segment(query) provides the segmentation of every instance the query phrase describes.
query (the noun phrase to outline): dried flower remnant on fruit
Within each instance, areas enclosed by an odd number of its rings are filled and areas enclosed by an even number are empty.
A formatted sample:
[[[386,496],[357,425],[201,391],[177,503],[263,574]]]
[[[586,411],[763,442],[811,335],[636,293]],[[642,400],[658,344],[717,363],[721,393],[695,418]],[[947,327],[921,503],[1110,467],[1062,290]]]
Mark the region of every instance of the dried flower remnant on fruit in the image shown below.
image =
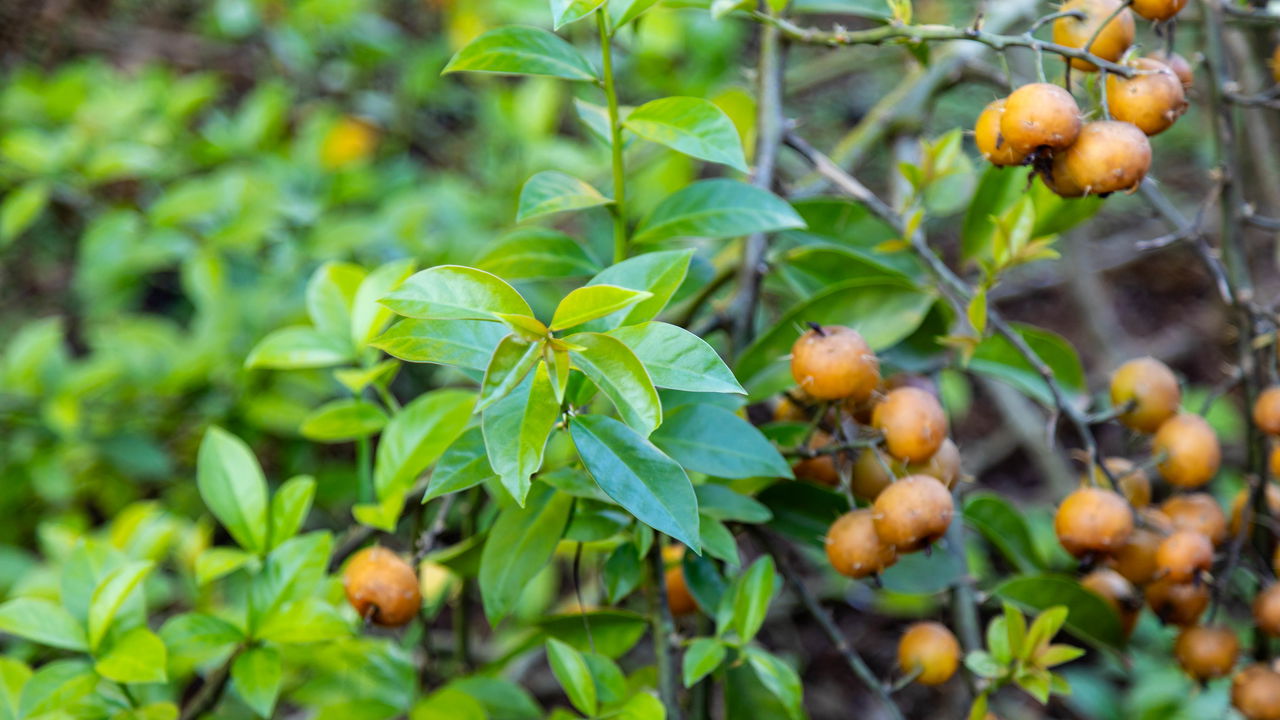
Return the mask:
[[[359,615],[378,625],[396,627],[409,623],[422,607],[419,581],[411,566],[390,550],[375,546],[360,551],[351,558],[344,572],[343,583],[346,596]]]
[[[924,685],[939,685],[950,679],[958,668],[961,650],[958,642],[953,633],[939,622],[917,622],[908,628],[901,638],[898,647],[898,658],[900,670],[907,675],[915,675],[915,681]]]

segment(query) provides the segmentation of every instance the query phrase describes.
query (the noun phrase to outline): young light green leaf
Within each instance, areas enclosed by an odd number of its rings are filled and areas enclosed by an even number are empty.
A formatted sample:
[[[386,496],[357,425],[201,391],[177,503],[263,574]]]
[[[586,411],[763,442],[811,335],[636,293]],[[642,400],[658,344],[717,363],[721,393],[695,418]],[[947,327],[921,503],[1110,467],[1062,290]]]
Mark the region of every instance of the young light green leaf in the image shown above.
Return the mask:
[[[500,478],[503,485],[519,503],[523,503],[530,486],[530,478],[541,466],[547,441],[560,413],[560,404],[556,399],[546,364],[539,362],[533,373],[515,390],[486,410],[482,417],[482,429],[490,465]]]
[[[18,715],[22,718],[46,717],[55,712],[65,712],[69,708],[75,708],[97,685],[100,679],[89,664],[81,660],[64,659],[53,661],[42,666],[31,676],[22,689]]]
[[[224,620],[205,613],[185,613],[171,618],[161,627],[160,635],[170,655],[176,658],[189,659],[193,662],[202,662],[229,650],[237,643],[245,639],[239,628]]]
[[[51,189],[49,183],[42,181],[30,181],[7,193],[0,205],[0,248],[11,242],[35,222],[47,207]]]
[[[423,394],[402,408],[388,424],[379,441],[375,460],[374,481],[380,499],[398,493],[403,494],[411,487],[419,474],[439,458],[444,451],[465,429],[474,407],[475,393],[457,389],[442,389]]]
[[[443,454],[438,461],[432,473],[429,486],[422,500],[423,504],[434,498],[475,486],[496,475],[490,465],[486,452],[482,429],[477,426],[469,429],[456,439]]]
[[[510,506],[500,512],[486,539],[480,561],[479,584],[486,616],[494,625],[511,612],[530,581],[550,560],[568,522],[573,498],[540,483],[529,492],[525,507]]]
[[[44,599],[19,597],[0,604],[0,631],[14,635],[45,646],[75,651],[86,651],[89,647],[85,630],[75,618],[60,605]]]
[[[463,48],[450,60],[442,73],[466,71],[521,75],[538,75],[556,77],[577,81],[593,81],[597,79],[595,71],[582,55],[568,43],[550,32],[537,28],[521,26],[505,26],[486,32]]]
[[[733,603],[733,613],[731,624],[744,642],[752,640],[763,624],[776,584],[776,574],[772,557],[765,555],[754,562],[743,576],[737,587]]]
[[[377,386],[386,387],[393,381],[401,366],[400,362],[395,359],[387,359],[367,368],[340,368],[333,371],[334,378],[338,381],[354,395],[358,396],[362,394],[365,389],[371,386]]]
[[[207,549],[198,556],[195,565],[197,586],[203,586],[213,581],[230,574],[247,565],[252,565],[256,560],[256,556],[237,548],[216,546]]]
[[[802,697],[803,690],[799,676],[791,667],[775,656],[757,647],[748,647],[744,651],[747,661],[765,688],[781,702],[791,720],[803,720],[804,716]]]
[[[351,336],[351,313],[353,301],[359,286],[366,276],[366,272],[361,266],[350,263],[328,262],[319,267],[309,279],[306,290],[306,307],[314,328],[322,334],[348,344]]]
[[[478,269],[454,265],[441,265],[423,270],[409,277],[397,289],[382,299],[382,303],[398,314],[417,319],[458,320],[495,320],[494,313],[533,315],[531,308],[515,289],[496,276]]]
[[[282,680],[282,669],[279,651],[269,646],[261,645],[247,649],[236,657],[231,667],[231,678],[237,695],[260,717],[267,718],[272,716],[280,691]]]
[[[686,688],[691,687],[703,678],[718,668],[724,660],[727,654],[727,650],[724,644],[716,638],[710,637],[701,637],[693,640],[685,650],[682,669],[683,681]]]
[[[537,173],[527,180],[521,190],[516,221],[521,222],[544,215],[612,204],[612,200],[602,194],[591,185],[571,175],[558,171],[550,170]]]
[[[626,345],[616,338],[598,333],[580,333],[564,338],[567,342],[583,347],[583,351],[570,353],[574,366],[583,372],[612,402],[623,420],[642,435],[647,436],[662,422],[662,408],[657,392],[642,363]]]
[[[1069,662],[1083,656],[1086,652],[1080,648],[1063,644],[1050,644],[1033,659],[1036,664],[1045,669]]]
[[[476,261],[476,267],[509,280],[533,280],[587,276],[599,271],[599,263],[591,257],[577,240],[559,231],[538,227],[522,227],[500,238]]]
[[[110,628],[118,612],[130,594],[134,592],[145,577],[155,566],[151,561],[134,561],[122,565],[106,575],[94,590],[89,607],[88,622],[88,636],[90,649],[96,650]]]
[[[588,285],[609,285],[650,292],[653,296],[633,306],[585,324],[579,330],[597,332],[611,330],[621,325],[630,325],[652,320],[661,312],[684,281],[693,253],[691,249],[645,253],[613,265],[602,271],[589,281]]]
[[[388,422],[387,416],[376,404],[360,399],[348,398],[329,402],[314,410],[304,418],[298,430],[302,436],[313,441],[328,443],[348,442],[356,439],[368,437],[378,433]]]
[[[1061,605],[1056,605],[1045,610],[1038,615],[1032,623],[1028,631],[1019,654],[1020,659],[1030,659],[1045,648],[1062,627],[1069,615],[1068,607]]]
[[[611,26],[615,31],[621,28],[657,4],[660,0],[611,0],[608,4],[608,10],[611,16]]]
[[[588,16],[599,7],[604,4],[604,0],[550,0],[554,27],[557,31],[563,26],[577,21]]]
[[[95,661],[95,670],[105,678],[121,683],[158,683],[167,681],[167,649],[161,638],[143,625],[132,629],[115,640]]]
[[[258,629],[271,623],[279,615],[285,614],[292,603],[303,598],[315,596],[326,575],[332,543],[331,534],[324,532],[313,532],[292,538],[282,543],[269,554],[260,572],[253,576],[248,595],[249,616],[249,636],[257,639]]]
[[[982,650],[975,650],[969,652],[964,659],[964,665],[969,671],[982,678],[993,679],[999,678],[1005,674],[1006,668],[992,654]]]
[[[249,448],[241,439],[213,425],[205,434],[198,453],[197,464],[197,486],[204,502],[242,548],[251,552],[265,551],[268,522],[268,507],[266,482],[259,464]]]
[[[561,300],[554,313],[550,327],[554,331],[564,330],[627,308],[652,297],[650,292],[603,284],[592,284],[573,290]]]
[[[18,660],[10,658],[0,658],[0,720],[19,720],[19,706],[23,688],[32,675],[32,670],[24,663]]]
[[[351,632],[349,625],[336,608],[320,598],[310,597],[294,601],[282,606],[280,610],[266,617],[257,629],[255,635],[258,639],[283,644],[296,644],[319,643],[349,636]]]
[[[678,326],[660,322],[648,322],[634,325],[629,325],[609,331],[609,335],[620,340],[633,351],[645,367],[656,386],[665,388],[695,392],[737,393],[746,394],[744,390],[716,351],[702,339]]]
[[[416,269],[416,261],[410,258],[387,263],[370,272],[360,284],[352,301],[351,316],[351,336],[357,347],[362,347],[381,332],[392,319],[394,314],[378,300],[396,290]]]
[[[439,364],[479,370],[485,369],[497,345],[509,332],[499,323],[477,320],[456,320],[444,322],[432,320],[404,319],[393,325],[373,341],[371,345],[401,360]]]
[[[520,315],[496,314],[500,321],[520,337],[529,342],[534,342],[546,339],[550,334],[550,329],[535,317]]]
[[[244,362],[247,368],[278,369],[303,369],[329,367],[354,360],[354,352],[347,340],[324,335],[310,326],[291,326],[271,332],[254,346]]]
[[[539,359],[543,345],[537,342],[528,342],[511,333],[500,342],[494,352],[487,367],[481,386],[480,396],[475,407],[476,411],[482,411],[509,393],[522,382]]]
[[[790,466],[773,445],[755,426],[725,408],[709,404],[691,404],[668,410],[663,423],[651,436],[652,442],[687,469],[717,477],[731,479],[758,477],[792,477]]]
[[[305,475],[292,478],[279,488],[272,500],[270,513],[271,529],[269,541],[269,550],[294,536],[301,528],[310,510],[315,491],[316,484],[314,478]]]
[[[731,119],[715,104],[705,99],[693,97],[668,97],[649,102],[633,110],[624,123],[625,127],[640,137],[702,160],[724,164],[745,173],[747,167],[740,136]]]
[[[637,227],[633,240],[637,244],[682,237],[729,238],[757,232],[766,232],[805,227],[804,221],[786,201],[767,191],[736,180],[712,179],[696,182],[677,191],[663,200]]]
[[[589,717],[597,714],[598,704],[595,684],[582,654],[572,647],[551,637],[546,644],[546,651],[552,671],[574,707]]]

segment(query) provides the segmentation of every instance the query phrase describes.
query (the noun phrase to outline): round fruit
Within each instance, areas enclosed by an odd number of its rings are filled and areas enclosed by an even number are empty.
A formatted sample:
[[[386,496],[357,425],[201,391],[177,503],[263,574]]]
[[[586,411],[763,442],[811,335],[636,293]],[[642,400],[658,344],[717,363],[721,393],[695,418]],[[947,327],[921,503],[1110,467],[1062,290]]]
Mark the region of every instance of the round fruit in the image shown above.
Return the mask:
[[[821,401],[848,398],[865,399],[875,390],[880,380],[878,360],[858,331],[842,326],[827,326],[806,331],[792,346],[791,370],[793,377],[802,390]]]
[[[875,531],[882,541],[900,553],[911,552],[925,547],[943,536],[950,525],[954,510],[952,496],[938,480],[929,476],[913,475],[894,482],[879,495],[872,506]]]
[[[1280,546],[1277,546],[1273,554],[1272,565],[1273,573],[1280,576]]]
[[[1134,189],[1142,180],[1151,164],[1151,149],[1146,134],[1130,123],[1103,120],[1087,123],[1082,128],[1076,142],[1065,150],[1055,155],[1051,171],[1058,193],[1070,197],[1072,191],[1078,191],[1077,195],[1105,195],[1113,192]]]
[[[1269,467],[1271,478],[1280,478],[1280,444],[1278,444],[1272,448],[1269,457]]]
[[[857,509],[841,515],[831,526],[825,539],[826,552],[831,565],[842,574],[855,579],[878,573],[891,566],[896,560],[896,553],[892,547],[883,543],[875,531],[873,512],[868,509]]]
[[[1244,669],[1233,678],[1231,690],[1231,704],[1247,720],[1280,720],[1280,674],[1263,664],[1255,664]]]
[[[773,410],[773,420],[776,422],[807,422],[809,418],[806,410],[784,394],[778,401]]]
[[[1001,123],[1007,100],[1003,98],[992,102],[981,112],[975,125],[975,140],[981,155],[994,165],[1000,166],[1021,165],[1026,159],[1026,154],[1015,150],[1004,138],[1001,131]]]
[[[890,391],[874,409],[872,417],[872,425],[882,432],[888,452],[895,457],[908,462],[917,462],[927,460],[939,450],[947,435],[948,425],[947,417],[936,397],[926,391],[913,387],[902,387]]]
[[[1118,409],[1132,405],[1130,409],[1118,415],[1117,419],[1125,425],[1140,432],[1149,433],[1156,431],[1160,425],[1176,414],[1181,402],[1180,386],[1172,371],[1163,363],[1153,357],[1142,357],[1128,361],[1115,370],[1111,377],[1110,394],[1112,405]]]
[[[1157,549],[1156,559],[1157,567],[1157,575],[1178,583],[1196,580],[1211,569],[1213,558],[1213,545],[1207,537],[1199,533],[1186,530],[1179,530],[1165,538]]]
[[[682,616],[691,614],[698,610],[698,606],[688,588],[682,565],[678,564],[668,568],[665,572],[664,579],[666,590],[666,596],[669,609],[673,616]]]
[[[1182,668],[1192,677],[1201,681],[1226,676],[1234,666],[1238,654],[1239,644],[1236,634],[1225,627],[1191,626],[1182,630],[1175,641],[1174,650],[1175,656]]]
[[[1142,598],[1132,584],[1124,577],[1114,570],[1107,568],[1098,568],[1081,579],[1081,586],[1102,597],[1112,608],[1120,619],[1122,629],[1126,637],[1132,633],[1142,606]]]
[[[1243,514],[1249,499],[1249,490],[1245,488],[1239,491],[1233,499],[1231,509],[1231,516],[1229,528],[1231,534],[1237,534],[1240,530]],[[1268,482],[1265,490],[1268,509],[1269,514],[1273,517],[1280,517],[1280,486],[1273,482]]]
[[[1152,491],[1150,480],[1146,472],[1127,459],[1119,457],[1113,457],[1102,460],[1105,467],[1116,480],[1118,488],[1132,507],[1141,508],[1150,504]],[[1101,484],[1106,480],[1106,474],[1099,468],[1095,466],[1093,470],[1094,483]]]
[[[1185,7],[1187,0],[1133,0],[1132,8],[1135,13],[1148,20],[1157,21],[1167,20],[1173,17]]]
[[[1069,0],[1059,8],[1062,12],[1079,11],[1084,13],[1084,17],[1061,17],[1054,21],[1052,38],[1055,43],[1073,48],[1081,48],[1101,58],[1115,63],[1133,43],[1136,30],[1133,14],[1126,8],[1107,21],[1122,5],[1121,0]],[[1096,71],[1097,67],[1093,63],[1080,59],[1071,59],[1071,66],[1077,69],[1087,71]]]
[[[885,488],[894,482],[898,474],[902,474],[902,464],[877,448],[871,447],[861,451],[852,469],[850,488],[855,496],[869,502],[873,502]]]
[[[1031,83],[1020,87],[1008,96],[1000,120],[1000,134],[1013,151],[1025,155],[1043,148],[1058,150],[1068,147],[1075,141],[1081,129],[1081,115],[1079,107],[1074,98],[1068,91],[1056,85],[1048,83]]]
[[[1145,585],[1155,579],[1157,572],[1156,553],[1165,536],[1146,527],[1136,527],[1125,542],[1110,555],[1109,565],[1125,578],[1135,585]]]
[[[1278,46],[1273,53],[1271,63],[1273,78],[1276,83],[1280,84],[1280,46]]]
[[[1253,418],[1256,425],[1261,431],[1270,435],[1280,435],[1280,386],[1273,386],[1260,393],[1253,407]]]
[[[1155,436],[1152,449],[1154,455],[1163,457],[1158,464],[1158,470],[1169,483],[1181,487],[1199,487],[1212,479],[1217,472],[1221,461],[1221,451],[1219,441],[1213,429],[1201,416],[1189,413],[1182,413],[1162,423]]]
[[[1114,120],[1132,123],[1149,136],[1158,134],[1169,128],[1185,112],[1187,105],[1183,85],[1174,72],[1166,64],[1147,58],[1137,58],[1128,64],[1143,73],[1130,78],[1108,73],[1106,83],[1108,107]]]
[[[332,170],[342,169],[356,164],[366,159],[375,151],[378,141],[378,131],[370,124],[358,118],[352,117],[343,117],[330,129],[323,139],[320,150],[320,160],[323,167]]]
[[[794,476],[799,479],[830,487],[837,487],[840,483],[840,477],[836,464],[835,453],[821,453],[809,458],[805,458],[793,464],[792,469]],[[819,430],[814,432],[807,444],[809,450],[819,450],[831,444],[833,439],[825,432]]]
[[[1214,496],[1201,492],[1173,495],[1162,504],[1161,510],[1175,529],[1197,532],[1207,537],[1216,546],[1227,539],[1227,518]]]
[[[958,667],[961,651],[958,641],[948,628],[937,622],[917,622],[910,626],[900,639],[898,650],[899,665],[902,672],[907,674],[918,673],[915,681],[925,685],[940,685],[953,676]]]
[[[343,583],[346,596],[359,615],[379,625],[393,627],[404,625],[414,618],[422,605],[419,581],[412,567],[393,552],[382,547],[374,546],[359,551],[352,557],[343,574]]]
[[[958,448],[950,438],[946,438],[940,447],[928,460],[909,464],[906,468],[906,474],[927,475],[937,479],[950,489],[961,476],[961,456]]]
[[[1280,583],[1274,583],[1258,593],[1253,604],[1253,613],[1256,625],[1261,630],[1271,636],[1280,636]]]
[[[1072,555],[1079,557],[1092,553],[1106,554],[1120,548],[1128,538],[1134,527],[1132,511],[1125,499],[1115,492],[1098,488],[1086,487],[1073,492],[1064,499],[1055,516],[1054,527],[1060,543]]]
[[[1181,55],[1177,53],[1167,54],[1163,51],[1157,51],[1146,56],[1152,59],[1163,63],[1173,71],[1183,85],[1184,90],[1188,90],[1193,86],[1194,80],[1193,70],[1189,62]]]
[[[1153,612],[1164,622],[1180,626],[1187,626],[1196,623],[1210,602],[1210,593],[1206,583],[1175,583],[1163,578],[1148,585],[1146,589],[1146,599]]]

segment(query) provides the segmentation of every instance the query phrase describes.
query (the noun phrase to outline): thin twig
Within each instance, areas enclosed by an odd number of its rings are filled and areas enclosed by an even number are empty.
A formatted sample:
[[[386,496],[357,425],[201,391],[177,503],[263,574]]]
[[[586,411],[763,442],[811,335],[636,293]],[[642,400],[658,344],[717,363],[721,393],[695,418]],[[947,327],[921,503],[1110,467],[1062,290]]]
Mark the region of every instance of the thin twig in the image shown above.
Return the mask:
[[[183,706],[178,720],[195,720],[216,706],[229,680],[232,665],[243,649],[238,647],[228,657],[225,661],[208,675],[200,687]]]
[[[674,619],[668,604],[661,536],[655,535],[648,557],[652,577],[646,586],[658,679],[659,694],[666,709],[666,717],[677,720],[682,717],[676,694],[678,667],[675,656],[675,646],[672,640],[675,633]]]

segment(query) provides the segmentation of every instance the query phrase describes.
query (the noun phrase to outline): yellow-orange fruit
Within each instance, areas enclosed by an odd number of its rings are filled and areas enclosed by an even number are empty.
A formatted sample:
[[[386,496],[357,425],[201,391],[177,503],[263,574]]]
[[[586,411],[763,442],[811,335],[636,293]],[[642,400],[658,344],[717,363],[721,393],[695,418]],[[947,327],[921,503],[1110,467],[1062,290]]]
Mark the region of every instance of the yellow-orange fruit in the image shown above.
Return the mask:
[[[883,491],[875,501],[872,509],[875,531],[882,541],[900,553],[911,552],[925,547],[943,536],[950,525],[954,511],[953,499],[945,487],[936,479],[928,476],[914,475],[899,479]]]
[[[1207,537],[1215,546],[1226,540],[1228,527],[1227,518],[1214,496],[1201,492],[1172,495],[1162,504],[1161,510],[1175,529],[1197,532]]]
[[[1176,583],[1162,579],[1154,582],[1146,587],[1145,592],[1148,604],[1156,615],[1165,623],[1183,626],[1195,624],[1208,606],[1210,601],[1210,592],[1206,583]]]
[[[1261,431],[1270,435],[1280,435],[1280,386],[1273,386],[1260,393],[1253,406],[1253,418],[1256,425]]]
[[[1231,701],[1233,707],[1248,720],[1280,720],[1280,674],[1264,664],[1255,664],[1244,669],[1232,678]]]
[[[854,463],[851,474],[850,489],[856,497],[872,503],[896,478],[904,469],[901,463],[877,448],[871,447],[862,450]]]
[[[947,436],[948,428],[947,417],[936,397],[926,391],[913,387],[904,387],[891,390],[873,410],[872,425],[883,434],[886,448],[891,455],[907,462],[915,462],[927,460],[939,450]]]
[[[1016,150],[1004,139],[1001,129],[1001,123],[1007,99],[1001,98],[987,105],[978,118],[975,125],[975,141],[979,151],[986,160],[998,166],[1022,165],[1026,159],[1026,154]]]
[[[874,391],[880,380],[878,360],[858,331],[842,326],[826,326],[819,329],[812,329],[802,334],[792,347],[791,368],[793,378],[803,391],[820,400],[832,400],[848,398],[865,399]]]
[[[1055,175],[1053,166],[1050,164],[1040,168],[1039,175],[1046,187],[1058,195],[1065,198],[1078,198],[1085,196],[1085,190],[1075,184],[1072,179],[1064,175]]]
[[[1145,585],[1155,579],[1157,571],[1156,553],[1165,536],[1145,527],[1135,527],[1125,542],[1109,556],[1108,564],[1121,575],[1135,585]]]
[[[898,648],[899,667],[904,674],[918,673],[915,681],[925,685],[939,685],[950,679],[958,668],[961,651],[957,640],[950,630],[940,623],[930,621],[915,623],[909,627],[900,640]]]
[[[1273,574],[1280,576],[1280,546],[1277,547],[1273,554],[1272,564]]]
[[[855,579],[878,573],[891,566],[897,559],[895,550],[881,541],[875,530],[872,511],[868,509],[857,509],[841,515],[830,527],[825,539],[825,549],[830,563],[837,572]]]
[[[1077,11],[1084,13],[1084,18],[1062,17],[1053,21],[1052,38],[1054,42],[1068,47],[1084,49],[1097,57],[1113,62],[1117,61],[1132,44],[1135,36],[1136,26],[1132,13],[1127,9],[1121,10],[1118,15],[1112,16],[1122,4],[1119,0],[1069,0],[1059,8],[1062,12]],[[1097,67],[1091,62],[1080,59],[1071,59],[1071,66],[1077,69],[1087,71],[1096,71]]]
[[[666,569],[664,576],[667,602],[673,616],[682,616],[691,614],[697,611],[698,607],[696,602],[688,588],[682,565],[675,565]]]
[[[1114,120],[1132,123],[1149,136],[1156,135],[1172,126],[1188,107],[1182,83],[1172,69],[1163,63],[1147,58],[1136,58],[1127,64],[1143,73],[1130,78],[1108,73],[1106,83],[1108,107]]]
[[[1273,583],[1258,593],[1253,604],[1253,613],[1256,627],[1271,636],[1280,636],[1280,583]]]
[[[1280,477],[1280,443],[1271,449],[1269,457],[1269,467],[1271,478],[1275,479]]]
[[[1162,424],[1154,437],[1152,451],[1155,456],[1163,456],[1157,467],[1162,476],[1171,484],[1181,487],[1199,487],[1210,481],[1218,471],[1221,460],[1221,451],[1219,441],[1213,429],[1201,416],[1189,413],[1181,413]]]
[[[1167,578],[1171,581],[1177,583],[1193,581],[1211,569],[1213,558],[1213,545],[1207,537],[1199,533],[1186,530],[1179,530],[1170,535],[1161,542],[1156,554],[1157,576]]]
[[[1231,515],[1229,529],[1232,535],[1239,533],[1244,511],[1249,499],[1249,491],[1246,487],[1238,491],[1233,499],[1231,507]],[[1280,486],[1272,482],[1268,482],[1265,489],[1265,497],[1270,517],[1280,517]]]
[[[391,627],[401,626],[412,620],[421,607],[420,583],[412,567],[393,552],[375,545],[357,552],[348,563],[343,575],[344,591],[349,602],[361,617],[367,618],[375,624]]]
[[[1000,117],[1000,133],[1013,151],[1026,155],[1039,149],[1059,150],[1070,146],[1076,139],[1082,124],[1080,109],[1073,96],[1063,88],[1049,83],[1031,83],[1020,87],[1009,95],[1005,102],[1004,110]]]
[[[1123,633],[1127,636],[1132,632],[1143,604],[1141,596],[1129,581],[1116,571],[1108,568],[1098,568],[1081,579],[1081,585],[1086,589],[1102,597],[1118,615]]]
[[[323,167],[332,170],[341,169],[358,163],[368,158],[375,151],[378,141],[378,131],[369,123],[354,117],[343,117],[333,125],[323,139],[320,150],[320,160]]]
[[[1182,630],[1175,641],[1174,650],[1175,656],[1184,671],[1197,680],[1209,680],[1227,675],[1235,665],[1239,649],[1238,639],[1234,632],[1225,627],[1191,626]]]
[[[1273,78],[1276,83],[1280,84],[1280,46],[1278,46],[1273,53],[1271,62]]]
[[[1123,424],[1140,432],[1151,433],[1157,430],[1161,424],[1176,414],[1181,402],[1180,386],[1172,371],[1163,363],[1153,357],[1141,357],[1126,362],[1113,372],[1110,384],[1110,396],[1113,407],[1120,408],[1132,404],[1132,408],[1116,417]]]
[[[1137,509],[1145,507],[1150,504],[1152,492],[1150,479],[1145,471],[1138,467],[1130,460],[1120,457],[1110,457],[1103,460],[1105,467],[1116,480],[1117,488],[1133,508]],[[1094,484],[1103,484],[1108,478],[1101,468],[1094,466],[1093,471]]]
[[[1163,51],[1157,51],[1146,56],[1152,59],[1163,63],[1173,71],[1183,86],[1184,90],[1188,90],[1193,86],[1194,78],[1192,67],[1185,57],[1177,53],[1167,54]]]
[[[1124,122],[1103,120],[1088,123],[1083,126],[1075,143],[1054,156],[1052,176],[1062,189],[1055,187],[1059,194],[1070,197],[1069,190],[1078,191],[1078,195],[1105,195],[1113,192],[1134,190],[1146,175],[1151,163],[1151,148],[1147,137],[1137,126]]]
[[[1167,20],[1173,17],[1185,7],[1187,0],[1133,0],[1131,7],[1136,14],[1148,20],[1157,21]]]
[[[1098,488],[1086,487],[1075,491],[1066,497],[1057,510],[1054,523],[1055,532],[1061,545],[1071,554],[1078,557],[1091,553],[1107,554],[1121,547],[1132,533],[1134,525],[1132,511],[1125,499],[1115,492]]]
[[[778,401],[774,407],[773,414],[774,421],[779,422],[805,422],[809,420],[807,411],[788,397],[784,395]]]
[[[921,475],[927,475],[937,479],[950,489],[960,477],[962,471],[960,453],[958,448],[950,438],[946,438],[936,452],[925,461],[911,463],[906,466],[906,474]]]
[[[810,458],[805,458],[793,464],[792,469],[794,476],[799,480],[803,480],[830,487],[837,487],[840,483],[840,478],[836,462],[836,453],[822,453]],[[833,440],[827,433],[819,430],[814,432],[807,444],[809,450],[819,450],[831,444]]]

